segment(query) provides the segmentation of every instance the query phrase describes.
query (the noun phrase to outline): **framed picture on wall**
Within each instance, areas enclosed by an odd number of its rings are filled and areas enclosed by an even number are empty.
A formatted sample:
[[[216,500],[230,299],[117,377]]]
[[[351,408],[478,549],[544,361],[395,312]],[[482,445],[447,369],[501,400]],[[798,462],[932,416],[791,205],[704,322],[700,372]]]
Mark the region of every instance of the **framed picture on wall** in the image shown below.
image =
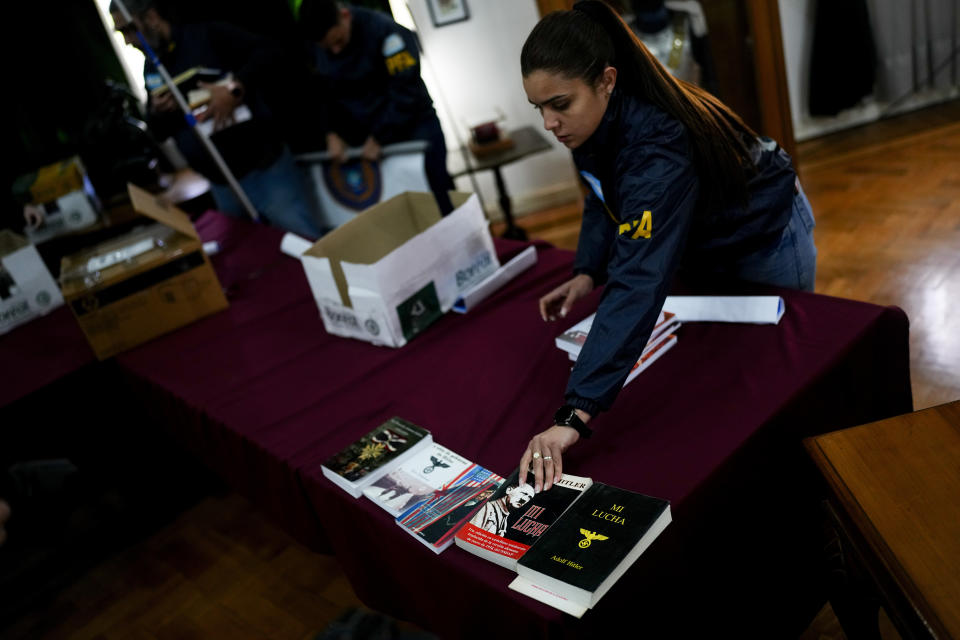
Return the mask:
[[[427,0],[427,5],[430,12],[433,25],[437,27],[443,26],[458,22],[467,20],[469,16],[466,0]]]

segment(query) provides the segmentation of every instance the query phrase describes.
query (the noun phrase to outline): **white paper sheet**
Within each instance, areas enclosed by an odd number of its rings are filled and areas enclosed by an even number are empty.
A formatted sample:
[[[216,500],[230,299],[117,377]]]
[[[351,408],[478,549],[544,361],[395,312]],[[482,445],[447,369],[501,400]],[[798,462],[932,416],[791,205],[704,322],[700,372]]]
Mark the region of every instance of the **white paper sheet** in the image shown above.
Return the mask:
[[[684,322],[731,322],[765,324],[778,324],[785,311],[785,304],[783,298],[778,296],[668,296],[663,307],[672,311]]]

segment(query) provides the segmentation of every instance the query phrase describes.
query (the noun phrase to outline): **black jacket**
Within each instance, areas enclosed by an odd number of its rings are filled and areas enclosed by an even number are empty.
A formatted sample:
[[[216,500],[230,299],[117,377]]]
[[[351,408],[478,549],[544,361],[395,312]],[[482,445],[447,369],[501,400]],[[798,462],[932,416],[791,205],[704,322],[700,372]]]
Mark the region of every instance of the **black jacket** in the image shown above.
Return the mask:
[[[418,44],[415,35],[382,13],[353,6],[351,36],[346,48],[335,56],[317,47],[317,69],[325,84],[326,93],[332,100],[329,117],[331,129],[351,144],[358,144],[371,134],[381,144],[404,141],[417,125],[426,119],[436,119],[432,101],[421,78]]]
[[[641,354],[662,307],[673,277],[680,265],[709,265],[743,256],[776,240],[789,220],[796,178],[789,156],[770,140],[757,140],[752,148],[757,174],[748,181],[749,205],[719,206],[698,203],[699,187],[686,130],[679,122],[652,105],[615,91],[598,130],[573,153],[576,166],[589,188],[573,272],[590,274],[596,284],[606,283],[595,320],[571,374],[566,392],[566,402],[593,415],[610,408],[629,372]]]
[[[278,79],[290,66],[283,50],[270,40],[225,23],[197,23],[173,27],[169,49],[155,52],[172,77],[195,67],[207,67],[231,74],[245,86],[244,103],[251,109],[252,119],[214,133],[211,138],[231,170],[239,179],[253,169],[268,167],[279,156],[284,144],[268,103],[269,89],[279,85]],[[214,182],[224,183],[225,179],[192,130],[187,125],[178,109],[175,113],[154,114],[149,117],[149,126],[160,140],[172,135],[191,166]],[[148,90],[163,83],[152,64],[146,60],[144,73]]]

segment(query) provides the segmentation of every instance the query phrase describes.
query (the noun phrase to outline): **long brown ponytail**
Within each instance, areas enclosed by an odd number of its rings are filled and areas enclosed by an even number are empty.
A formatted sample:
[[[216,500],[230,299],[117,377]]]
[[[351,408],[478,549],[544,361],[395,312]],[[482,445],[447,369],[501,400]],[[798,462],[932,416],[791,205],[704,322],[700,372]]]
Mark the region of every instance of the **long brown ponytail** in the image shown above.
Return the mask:
[[[549,14],[538,23],[527,38],[521,53],[521,70],[524,77],[537,70],[559,73],[569,78],[578,78],[595,87],[605,67],[612,66],[618,70],[617,88],[623,92],[653,104],[682,123],[690,137],[694,161],[700,180],[700,202],[712,204],[745,202],[747,197],[746,180],[754,169],[745,142],[757,136],[732,110],[703,89],[672,76],[633,33],[616,12],[599,0],[583,0],[575,5],[573,10]]]

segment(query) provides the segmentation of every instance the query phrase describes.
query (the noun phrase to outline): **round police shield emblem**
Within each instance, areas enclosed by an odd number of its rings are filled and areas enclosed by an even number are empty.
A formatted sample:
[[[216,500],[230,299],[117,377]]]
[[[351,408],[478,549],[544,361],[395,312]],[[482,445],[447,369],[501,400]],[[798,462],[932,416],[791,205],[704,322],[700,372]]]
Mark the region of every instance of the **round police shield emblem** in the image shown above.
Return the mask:
[[[323,164],[323,179],[327,190],[336,202],[342,206],[357,211],[362,211],[379,202],[382,191],[382,181],[379,163],[375,163],[365,160],[355,160],[340,164],[329,162]]]

